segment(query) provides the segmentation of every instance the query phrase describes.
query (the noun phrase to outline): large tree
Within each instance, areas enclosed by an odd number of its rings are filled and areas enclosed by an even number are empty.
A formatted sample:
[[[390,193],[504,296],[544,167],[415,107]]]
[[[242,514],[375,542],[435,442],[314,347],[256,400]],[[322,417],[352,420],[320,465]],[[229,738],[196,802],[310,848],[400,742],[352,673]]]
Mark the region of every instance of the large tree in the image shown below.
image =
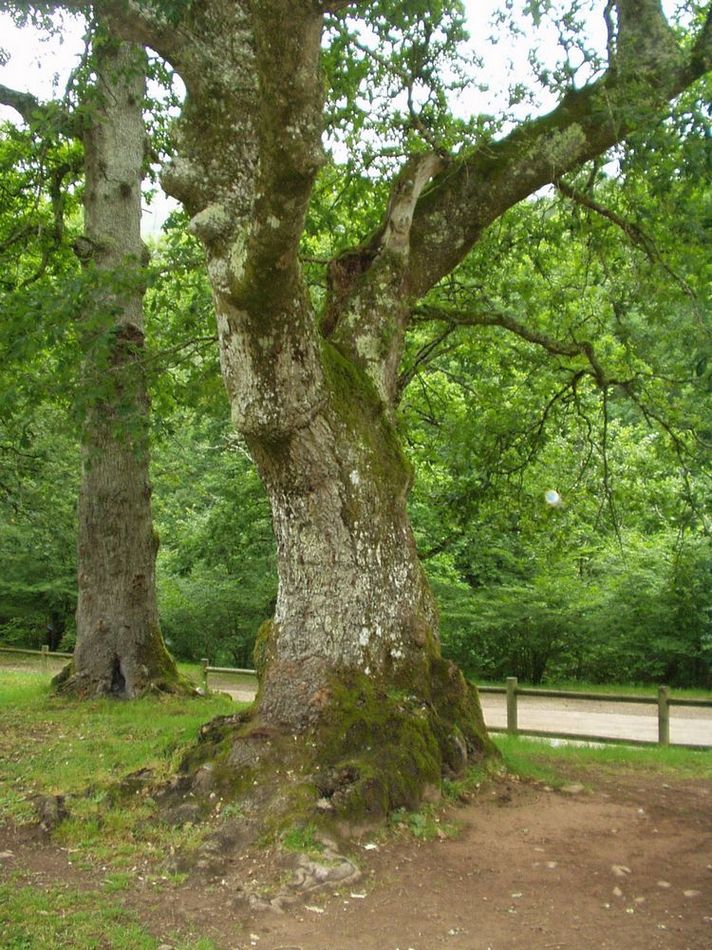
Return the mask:
[[[348,4],[339,0],[213,0],[165,4],[132,0],[100,0],[96,5],[123,38],[151,46],[177,70],[188,89],[178,129],[178,151],[162,176],[165,187],[189,212],[192,229],[205,246],[217,317],[222,368],[235,425],[246,441],[269,495],[278,550],[279,589],[274,619],[263,627],[258,645],[261,685],[253,722],[228,738],[227,775],[261,759],[243,735],[286,736],[317,730],[313,755],[329,777],[316,782],[322,793],[344,807],[386,808],[417,799],[429,782],[487,748],[479,705],[457,669],[440,658],[436,605],[417,556],[406,508],[413,475],[400,448],[396,417],[401,357],[414,310],[425,295],[460,264],[486,229],[516,203],[614,146],[637,127],[659,120],[667,103],[711,68],[712,22],[709,13],[696,35],[678,41],[657,0],[615,0],[602,11],[609,28],[607,61],[580,87],[571,73],[558,77],[559,104],[548,114],[521,122],[508,132],[447,149],[436,139],[411,101],[415,147],[392,177],[378,226],[330,261],[324,305],[316,306],[303,278],[299,248],[315,181],[325,160],[322,146],[324,83],[320,69],[325,18],[340,24],[341,51],[361,43],[346,17],[375,27],[392,18],[424,23],[422,50],[437,29],[424,5],[413,3]],[[571,354],[597,362],[591,340],[567,340]],[[383,192],[383,181],[373,180],[374,203]]]
[[[84,271],[84,283],[76,301],[83,365],[76,397],[81,419],[82,464],[78,509],[78,566],[77,639],[73,660],[56,680],[59,687],[86,695],[109,694],[132,697],[151,689],[176,689],[180,678],[160,634],[156,596],[155,565],[158,542],[152,521],[149,474],[148,401],[144,360],[144,325],[143,312],[145,249],[140,236],[142,182],[146,151],[146,132],[143,115],[147,58],[142,46],[121,41],[95,25],[92,31],[92,52],[84,78],[78,82],[79,102],[73,110],[56,103],[42,104],[29,94],[0,87],[0,100],[16,109],[33,129],[39,142],[50,136],[83,142],[84,232],[73,244]],[[58,229],[61,225],[63,196],[61,177],[51,193]]]

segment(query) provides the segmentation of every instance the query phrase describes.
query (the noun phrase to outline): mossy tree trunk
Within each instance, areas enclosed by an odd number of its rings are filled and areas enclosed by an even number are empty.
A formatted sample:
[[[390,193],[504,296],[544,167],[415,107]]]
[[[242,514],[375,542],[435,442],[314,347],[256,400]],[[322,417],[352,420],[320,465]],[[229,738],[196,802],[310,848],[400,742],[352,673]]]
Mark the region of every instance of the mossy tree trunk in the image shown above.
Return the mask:
[[[235,424],[246,439],[271,499],[278,550],[280,587],[275,617],[261,631],[258,647],[262,683],[255,716],[263,725],[283,734],[322,729],[314,756],[332,767],[356,755],[361,764],[343,774],[386,772],[390,750],[410,744],[416,774],[409,787],[420,793],[439,771],[489,750],[477,699],[455,668],[440,659],[435,605],[418,561],[405,507],[412,476],[399,448],[395,425],[399,368],[411,315],[423,296],[464,259],[485,228],[517,202],[614,145],[635,125],[658,115],[662,104],[710,67],[710,26],[687,53],[679,48],[655,0],[620,0],[608,71],[584,89],[569,91],[551,114],[523,124],[502,139],[449,156],[421,153],[407,160],[393,184],[379,229],[330,264],[328,297],[323,314],[314,313],[299,267],[298,249],[313,183],[320,167],[323,87],[318,68],[324,12],[346,6],[339,1],[310,4],[294,0],[211,0],[187,5],[176,23],[141,3],[99,2],[122,35],[154,46],[182,75],[188,92],[179,126],[179,150],[163,179],[167,190],[182,201],[204,246],[215,300],[223,374]],[[380,802],[389,808],[408,797],[401,786],[385,781]],[[225,759],[236,772],[246,760],[236,752]],[[408,748],[396,760],[406,768]]]
[[[152,525],[148,433],[149,405],[144,368],[143,273],[145,251],[140,236],[142,171],[146,144],[143,112],[146,59],[144,48],[96,34],[94,47],[95,85],[84,102],[85,190],[85,235],[75,244],[90,288],[81,327],[86,355],[82,374],[82,469],[79,498],[77,642],[72,663],[58,678],[57,686],[86,695],[109,694],[131,698],[153,688],[176,688],[180,677],[160,635],[155,585],[155,564],[158,542]]]

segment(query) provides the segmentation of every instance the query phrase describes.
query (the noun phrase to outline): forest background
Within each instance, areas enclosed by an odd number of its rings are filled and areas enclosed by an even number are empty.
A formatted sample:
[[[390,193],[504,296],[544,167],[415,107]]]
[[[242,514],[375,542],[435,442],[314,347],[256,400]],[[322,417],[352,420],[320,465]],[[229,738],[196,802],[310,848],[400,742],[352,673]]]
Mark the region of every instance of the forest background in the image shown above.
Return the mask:
[[[712,215],[710,109],[697,92],[681,96],[666,119],[570,179],[512,208],[423,306],[402,369],[401,432],[417,475],[410,506],[420,552],[440,603],[443,651],[476,679],[631,681],[712,687],[712,547],[709,531],[712,370],[709,311]],[[82,231],[78,146],[61,135],[39,137],[37,127],[5,123],[0,134],[0,239],[2,314],[0,338],[0,642],[73,647],[76,594],[76,497],[79,474],[80,350],[75,320],[87,289],[72,244]],[[158,568],[161,628],[177,658],[250,667],[255,632],[273,611],[277,580],[269,508],[246,448],[234,434],[220,376],[211,297],[200,247],[186,232],[184,215],[174,211],[151,243],[146,312],[152,407],[152,468],[154,515],[161,541]],[[381,210],[363,198],[373,190],[372,173],[398,157],[379,147],[400,106],[388,84],[398,80],[392,54],[357,122],[349,113],[350,142],[339,141],[349,81],[375,61],[366,51],[345,69],[328,62],[333,93],[329,116],[333,158],[320,176],[301,253],[315,299],[324,295],[324,266],[350,233],[376,227]],[[496,136],[519,108],[534,108],[525,84],[515,77],[506,82],[507,109],[471,134]],[[153,107],[150,130],[156,155],[171,148],[167,113]],[[584,337],[594,339],[601,374],[560,342]],[[468,90],[451,49],[440,51],[460,95]],[[439,137],[450,134],[435,105],[429,114]],[[465,120],[449,117],[453,139]],[[171,79],[154,63],[155,81]],[[527,4],[530,20],[537,21],[537,4]]]

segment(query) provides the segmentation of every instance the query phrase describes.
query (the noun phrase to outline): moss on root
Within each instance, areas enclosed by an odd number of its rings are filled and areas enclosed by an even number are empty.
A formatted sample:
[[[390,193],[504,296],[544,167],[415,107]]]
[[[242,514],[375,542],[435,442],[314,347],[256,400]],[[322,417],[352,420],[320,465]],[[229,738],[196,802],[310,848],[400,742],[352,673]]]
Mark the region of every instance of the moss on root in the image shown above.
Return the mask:
[[[330,801],[339,817],[354,822],[383,818],[398,808],[414,809],[443,778],[460,775],[468,763],[499,755],[486,733],[476,693],[453,664],[435,656],[430,662],[431,675],[425,679],[425,689],[387,688],[360,674],[351,674],[332,683],[332,701],[319,728],[319,791]]]
[[[189,801],[192,808],[207,816],[218,802],[238,801],[246,822],[262,840],[276,840],[289,827],[313,825],[330,834],[342,834],[348,829],[376,825],[397,809],[414,809],[439,793],[442,778],[458,778],[468,765],[498,758],[497,750],[487,737],[475,691],[454,664],[437,657],[426,658],[430,671],[415,682],[380,682],[355,671],[335,672],[324,692],[329,694],[317,722],[298,735],[261,720],[258,703],[254,709],[208,722],[181,763],[180,772],[166,796],[168,810]]]

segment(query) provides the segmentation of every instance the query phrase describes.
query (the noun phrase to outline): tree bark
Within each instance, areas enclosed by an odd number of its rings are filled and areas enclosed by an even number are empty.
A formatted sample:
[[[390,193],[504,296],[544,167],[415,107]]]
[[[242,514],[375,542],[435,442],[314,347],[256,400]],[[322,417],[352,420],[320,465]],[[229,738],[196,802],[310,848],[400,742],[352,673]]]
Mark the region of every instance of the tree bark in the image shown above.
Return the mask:
[[[82,379],[82,469],[79,498],[77,642],[72,663],[58,679],[59,687],[86,695],[136,696],[150,689],[176,688],[179,679],[175,664],[165,648],[160,632],[155,587],[155,564],[158,542],[152,523],[148,433],[149,402],[143,365],[144,327],[142,306],[144,249],[140,236],[142,170],[145,145],[143,106],[146,60],[143,48],[98,35],[95,40],[96,84],[85,106],[85,235],[74,245],[90,287],[81,329],[86,354]]]
[[[307,426],[276,440],[251,436],[250,445],[272,504],[280,583],[274,621],[263,633],[269,640],[260,644],[271,660],[265,664],[260,706],[262,715],[293,728],[317,718],[331,673],[354,668],[369,676],[391,682],[423,679],[429,653],[437,654],[438,621],[435,603],[418,559],[405,505],[413,476],[401,450],[397,434],[370,379],[328,342],[324,347],[324,404]]]
[[[261,629],[256,653],[261,682],[254,721],[210,729],[202,746],[186,760],[186,770],[213,761],[214,779],[229,788],[249,773],[251,787],[260,755],[245,749],[257,736],[308,737],[300,748],[317,790],[350,816],[414,803],[443,772],[460,770],[469,758],[491,753],[476,695],[455,667],[440,658],[435,605],[417,557],[405,507],[412,476],[399,448],[395,419],[399,367],[409,320],[419,299],[465,257],[484,229],[518,201],[617,142],[710,66],[708,29],[688,55],[678,48],[655,0],[618,0],[618,45],[606,75],[586,89],[570,92],[550,115],[525,124],[500,141],[447,160],[431,155],[412,156],[396,179],[381,227],[366,241],[332,262],[325,314],[314,314],[300,272],[297,250],[312,187],[321,162],[322,87],[318,69],[323,6],[292,0],[210,0],[189,6],[176,27],[136,0],[106,3],[120,33],[154,45],[180,72],[188,87],[177,154],[163,182],[191,213],[191,228],[204,242],[215,299],[223,374],[235,424],[247,441],[271,499],[279,562],[279,591],[275,617]],[[279,748],[293,762],[293,743]]]

